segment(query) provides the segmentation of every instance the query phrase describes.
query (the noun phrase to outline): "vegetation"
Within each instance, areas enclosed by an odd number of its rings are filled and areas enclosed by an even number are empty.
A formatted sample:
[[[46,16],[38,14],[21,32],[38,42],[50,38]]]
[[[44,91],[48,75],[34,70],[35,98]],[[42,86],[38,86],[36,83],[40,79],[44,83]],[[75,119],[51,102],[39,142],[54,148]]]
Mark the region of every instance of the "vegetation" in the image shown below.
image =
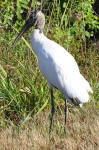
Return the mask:
[[[90,143],[92,144],[92,148],[96,150],[99,148],[98,140],[99,120],[98,116],[99,114],[99,47],[97,43],[98,39],[94,42],[95,36],[99,31],[99,19],[96,15],[93,9],[94,0],[79,0],[74,1],[66,0],[53,0],[51,1],[47,0],[42,2],[35,0],[16,0],[18,1],[10,0],[6,0],[4,1],[0,1],[0,124],[1,132],[0,141],[1,141],[0,145],[3,145],[1,140],[4,133],[9,134],[8,130],[10,127],[10,138],[11,138],[20,132],[20,134],[16,136],[22,138],[26,133],[26,139],[30,137],[30,141],[33,135],[27,134],[30,130],[32,134],[34,130],[37,134],[37,140],[41,132],[41,139],[43,138],[47,143],[44,147],[40,147],[38,145],[34,145],[35,149],[45,149],[48,145],[48,149],[73,149],[73,142],[77,141],[77,138],[80,138],[76,144],[75,149],[87,149],[88,143],[89,142],[89,150],[90,148]],[[12,48],[14,40],[23,25],[28,17],[31,11],[38,8],[41,8],[41,6],[44,13],[46,17],[46,24],[44,32],[46,36],[53,40],[57,42],[70,52],[76,60],[82,73],[90,83],[94,93],[91,97],[90,103],[85,105],[82,110],[74,111],[71,105],[69,104],[70,115],[69,115],[67,132],[65,134],[63,121],[64,113],[64,97],[59,91],[55,90],[54,94],[55,98],[55,104],[58,115],[55,119],[55,125],[50,144],[48,142],[48,122],[44,120],[49,120],[50,100],[49,88],[46,81],[40,72],[38,66],[37,59],[31,48],[29,39],[31,30],[20,40],[14,50]],[[63,139],[63,143],[69,142],[69,138],[71,139],[70,146],[65,147],[61,143]],[[83,138],[85,135],[85,147],[80,147],[79,144],[84,143]],[[56,140],[57,142],[56,146],[59,148],[53,147]],[[76,131],[80,137],[76,137]],[[15,132],[13,135],[13,129],[14,128]],[[20,142],[16,141],[16,145]],[[25,149],[29,149],[28,145]],[[43,117],[42,113],[45,114],[43,119]],[[86,138],[89,136],[90,140]],[[64,140],[68,137],[67,141]],[[28,125],[28,131],[26,130]],[[29,143],[33,146],[33,143]],[[90,141],[95,141],[91,143]],[[39,117],[40,114],[42,117]],[[35,124],[33,121],[34,118]],[[43,120],[44,126],[42,123]],[[58,140],[61,139],[61,142]],[[59,147],[63,146],[63,148]]]

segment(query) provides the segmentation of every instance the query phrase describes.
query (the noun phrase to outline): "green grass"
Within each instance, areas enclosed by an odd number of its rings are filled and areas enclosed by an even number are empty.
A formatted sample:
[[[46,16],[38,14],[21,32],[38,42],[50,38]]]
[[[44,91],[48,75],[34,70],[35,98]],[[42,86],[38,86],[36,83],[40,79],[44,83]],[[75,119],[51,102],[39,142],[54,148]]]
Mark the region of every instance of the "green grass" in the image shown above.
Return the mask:
[[[7,121],[12,120],[15,124],[19,123],[21,119],[26,121],[27,120],[31,118],[31,116],[37,115],[40,111],[42,111],[45,107],[50,106],[50,99],[49,88],[46,81],[39,71],[37,59],[31,49],[30,46],[28,38],[26,37],[27,40],[23,39],[19,41],[15,49],[12,48],[14,39],[17,34],[15,30],[13,28],[13,32],[7,32],[7,34],[4,33],[6,33],[2,28],[1,30],[1,40],[0,38],[1,43],[0,52],[1,50],[0,61],[0,106],[1,116],[3,117],[2,121],[1,126],[4,125],[5,120]],[[98,78],[99,80],[98,69],[99,69],[98,64],[98,56],[99,58],[97,46],[96,48],[91,45],[90,44],[88,48],[77,49],[81,46],[78,47],[78,43],[74,45],[72,42],[68,47],[67,42],[65,39],[66,37],[65,32],[63,31],[61,36],[57,36],[61,33],[57,32],[57,28],[54,28],[54,33],[48,34],[48,36],[52,36],[49,38],[53,39],[66,48],[69,47],[68,48],[68,51],[74,56],[76,60],[79,65],[81,72],[87,79],[90,83],[92,87],[94,92],[92,100],[93,101],[95,102],[97,107],[99,107],[98,105],[98,101],[99,95],[98,96],[99,85]],[[55,102],[57,106],[60,105],[60,106],[64,104],[64,98],[62,94],[56,90],[55,91],[54,93],[55,97]],[[56,100],[59,99],[59,101]]]
[[[46,17],[46,26],[44,32],[47,37],[57,42],[73,55],[77,62],[79,66],[81,72],[88,81],[89,81],[94,93],[91,96],[89,104],[84,105],[82,109],[77,109],[77,111],[74,111],[74,107],[69,104],[69,112],[68,123],[66,131],[64,129],[64,96],[58,90],[54,89],[55,105],[56,111],[55,122],[52,134],[49,138],[49,129],[51,106],[50,97],[50,93],[48,85],[46,80],[39,71],[37,59],[31,48],[29,37],[30,37],[31,30],[19,41],[15,49],[13,49],[13,44],[14,40],[17,35],[17,31],[15,26],[10,25],[10,30],[6,31],[3,24],[1,24],[0,29],[0,131],[0,149],[15,149],[19,148],[28,149],[32,149],[33,146],[35,150],[40,149],[41,150],[47,149],[51,150],[52,149],[68,149],[72,150],[76,149],[87,150],[93,149],[98,150],[99,146],[98,142],[99,132],[99,121],[98,117],[99,113],[99,47],[94,46],[94,43],[90,40],[89,42],[82,38],[82,34],[85,38],[85,33],[80,30],[79,26],[83,24],[76,22],[75,26],[72,27],[65,23],[65,28],[64,25],[64,21],[61,20],[61,26],[58,19],[62,17],[64,18],[63,14],[67,12],[60,14],[60,8],[57,2],[55,8],[59,8],[54,11],[54,5],[50,16]],[[71,8],[70,7],[67,17],[67,22],[71,12]],[[73,30],[77,30],[75,35]]]

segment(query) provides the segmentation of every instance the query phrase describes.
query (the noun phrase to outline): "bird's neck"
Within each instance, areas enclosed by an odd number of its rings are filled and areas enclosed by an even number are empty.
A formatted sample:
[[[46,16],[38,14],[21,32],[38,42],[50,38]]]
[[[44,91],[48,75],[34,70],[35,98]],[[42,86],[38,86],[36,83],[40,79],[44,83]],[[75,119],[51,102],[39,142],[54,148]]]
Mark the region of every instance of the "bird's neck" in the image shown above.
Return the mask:
[[[46,39],[46,38],[43,33],[43,31],[42,33],[39,29],[35,29],[32,31],[31,40],[32,47],[36,54],[39,53],[40,49],[40,46],[41,48],[43,43]]]
[[[32,37],[34,40],[35,41],[41,40],[42,39],[43,33],[42,31],[38,29],[34,29],[32,33]]]

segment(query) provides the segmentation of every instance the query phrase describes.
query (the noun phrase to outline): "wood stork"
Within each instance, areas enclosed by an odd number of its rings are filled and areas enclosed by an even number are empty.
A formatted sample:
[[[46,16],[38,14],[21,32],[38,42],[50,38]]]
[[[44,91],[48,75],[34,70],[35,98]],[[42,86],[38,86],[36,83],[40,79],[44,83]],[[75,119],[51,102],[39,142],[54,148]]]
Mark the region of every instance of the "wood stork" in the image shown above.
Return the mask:
[[[92,90],[87,80],[81,75],[77,64],[75,60],[72,55],[68,52],[61,46],[55,42],[47,38],[43,33],[43,31],[45,23],[45,18],[44,14],[40,11],[37,10],[32,13],[26,23],[23,27],[21,31],[16,38],[14,42],[14,46],[15,46],[18,40],[22,37],[23,33],[29,29],[29,28],[33,26],[36,28],[32,31],[31,40],[32,47],[38,58],[38,61],[40,70],[45,78],[46,78],[50,87],[51,94],[52,114],[50,126],[50,132],[51,130],[53,121],[54,111],[55,113],[53,94],[53,87],[54,87],[61,91],[65,96],[65,125],[67,121],[67,99],[75,105],[83,104],[84,103],[88,102],[89,98],[89,94],[87,93],[91,92],[92,94]],[[76,102],[75,100],[76,98]]]

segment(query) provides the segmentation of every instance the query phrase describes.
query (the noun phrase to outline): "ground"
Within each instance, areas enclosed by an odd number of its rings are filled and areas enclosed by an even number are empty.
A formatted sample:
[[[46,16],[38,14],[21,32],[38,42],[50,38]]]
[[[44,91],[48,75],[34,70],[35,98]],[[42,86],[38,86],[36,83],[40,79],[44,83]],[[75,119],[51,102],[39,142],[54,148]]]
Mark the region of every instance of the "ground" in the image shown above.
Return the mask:
[[[49,134],[49,125],[50,121],[49,117],[50,113],[50,109],[45,109],[45,111],[40,112],[37,116],[33,118],[27,123],[21,123],[20,128],[12,124],[14,123],[10,123],[9,127],[5,129],[0,131],[0,150],[99,150],[99,109],[92,103],[88,104],[87,104],[80,109],[80,108],[75,109],[73,108],[69,108],[68,121],[67,127],[65,129],[64,120],[64,112],[57,111],[57,107],[55,117],[53,129],[50,135]]]

